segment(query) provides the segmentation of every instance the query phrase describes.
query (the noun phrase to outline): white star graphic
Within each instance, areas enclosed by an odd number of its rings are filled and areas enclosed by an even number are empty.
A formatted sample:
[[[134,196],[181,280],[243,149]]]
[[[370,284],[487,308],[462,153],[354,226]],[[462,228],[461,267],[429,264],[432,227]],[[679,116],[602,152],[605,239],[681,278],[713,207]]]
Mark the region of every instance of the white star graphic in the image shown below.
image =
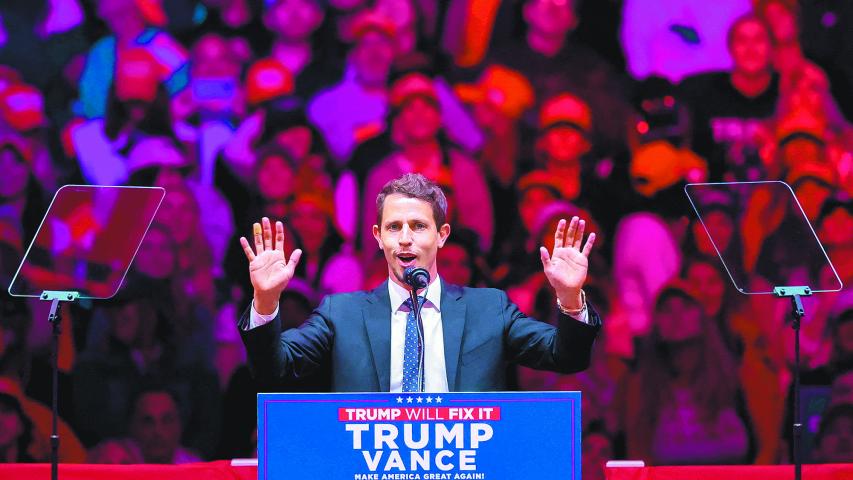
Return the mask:
[[[429,397],[426,397],[426,402],[428,403],[432,403],[433,398],[431,396],[427,396]]]
[[[438,396],[435,399],[436,403],[441,403],[442,401],[442,397]]]
[[[422,397],[417,397],[417,403],[422,403],[422,399],[423,401]]]
[[[406,403],[412,403],[413,399],[412,397],[407,397],[406,401],[408,402]]]
[[[398,404],[401,403],[403,403],[403,398],[399,396],[396,399]]]

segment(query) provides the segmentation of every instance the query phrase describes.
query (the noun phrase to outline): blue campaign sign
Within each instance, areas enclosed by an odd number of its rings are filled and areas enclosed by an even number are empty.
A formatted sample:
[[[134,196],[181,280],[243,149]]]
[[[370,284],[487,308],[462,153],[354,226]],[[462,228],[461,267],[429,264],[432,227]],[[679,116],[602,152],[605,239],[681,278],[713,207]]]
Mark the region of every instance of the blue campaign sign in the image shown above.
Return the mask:
[[[322,479],[359,480],[506,479],[537,478],[581,480],[581,404],[579,392],[504,392],[494,393],[399,394],[393,393],[258,394],[258,480]]]

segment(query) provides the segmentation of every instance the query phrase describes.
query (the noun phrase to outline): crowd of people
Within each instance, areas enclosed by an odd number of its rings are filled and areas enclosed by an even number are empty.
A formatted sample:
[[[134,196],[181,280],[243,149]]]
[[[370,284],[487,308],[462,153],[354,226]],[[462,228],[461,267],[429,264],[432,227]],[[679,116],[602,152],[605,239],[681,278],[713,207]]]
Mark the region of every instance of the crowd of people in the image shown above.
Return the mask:
[[[678,0],[6,0],[0,6],[0,279],[8,285],[55,190],[65,184],[161,186],[167,193],[120,292],[110,301],[66,305],[60,349],[61,462],[177,463],[255,455],[255,394],[259,391],[323,391],[329,380],[323,373],[288,384],[260,384],[251,378],[235,325],[252,294],[239,239],[262,216],[285,221],[287,251],[300,247],[305,254],[281,301],[284,325],[299,325],[325,294],[372,288],[388,278],[386,264],[369,231],[376,218],[375,196],[387,181],[414,170],[440,184],[449,197],[450,240],[437,256],[442,280],[460,285],[501,287],[526,315],[555,323],[555,300],[540,268],[538,246],[550,244],[557,220],[580,214],[598,235],[586,293],[606,320],[589,370],[572,376],[519,368],[511,374],[517,390],[582,390],[585,477],[602,478],[601,462],[613,458],[643,459],[652,464],[777,463],[791,461],[791,387],[794,368],[803,372],[804,451],[809,462],[853,462],[853,295],[845,289],[805,298],[801,362],[795,366],[787,300],[738,293],[729,276],[751,291],[768,291],[780,283],[830,291],[853,281],[853,5],[846,1],[720,0],[711,4]],[[49,453],[50,331],[41,302],[3,296],[0,318],[0,462],[46,461]],[[686,182],[785,180],[792,188],[835,268],[815,260],[804,269],[785,265],[784,206],[758,191],[712,189],[696,193],[704,211],[699,218],[682,190]]]

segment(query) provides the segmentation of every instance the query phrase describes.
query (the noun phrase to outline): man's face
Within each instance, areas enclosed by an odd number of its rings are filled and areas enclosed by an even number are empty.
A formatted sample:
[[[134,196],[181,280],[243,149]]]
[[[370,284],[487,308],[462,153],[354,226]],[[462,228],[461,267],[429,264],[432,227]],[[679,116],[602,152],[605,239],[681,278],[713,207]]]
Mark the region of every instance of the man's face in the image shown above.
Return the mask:
[[[353,59],[359,82],[363,85],[376,88],[385,86],[394,56],[394,47],[390,38],[378,31],[371,31],[364,34],[355,47],[353,54]]]
[[[573,10],[573,0],[528,0],[523,8],[523,14],[530,30],[546,36],[561,36],[565,35],[577,25],[578,20]]]
[[[751,75],[765,72],[770,70],[771,48],[770,36],[763,24],[756,21],[745,21],[735,26],[736,30],[731,35],[730,51],[734,64],[734,70]]]
[[[174,454],[179,445],[179,441],[181,434],[181,425],[177,406],[169,394],[162,392],[150,392],[138,399],[131,423],[131,435],[138,443],[147,463],[161,463],[168,464],[173,462]]]
[[[440,113],[435,105],[426,99],[418,96],[406,101],[401,110],[397,119],[398,125],[401,133],[406,142],[412,144],[419,144],[434,141],[441,126],[441,117]]]
[[[436,278],[437,272],[436,258],[438,249],[443,246],[450,232],[450,227],[447,223],[440,227],[436,226],[431,206],[428,202],[398,194],[393,194],[385,197],[382,213],[381,225],[373,225],[373,234],[379,246],[383,250],[391,279],[406,287],[403,272],[408,267],[423,267],[429,271],[432,279]]]

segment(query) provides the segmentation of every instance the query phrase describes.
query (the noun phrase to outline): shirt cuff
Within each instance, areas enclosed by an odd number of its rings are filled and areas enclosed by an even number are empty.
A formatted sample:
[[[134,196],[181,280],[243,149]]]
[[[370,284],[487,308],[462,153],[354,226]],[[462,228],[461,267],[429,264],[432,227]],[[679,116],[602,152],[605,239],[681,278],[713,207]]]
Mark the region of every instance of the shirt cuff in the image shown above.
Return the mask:
[[[279,311],[279,307],[277,306],[272,314],[266,315],[261,314],[257,312],[254,306],[254,301],[252,300],[249,316],[249,322],[247,330],[250,330],[262,326],[271,322],[278,315]]]
[[[589,324],[589,320],[588,309],[584,308],[579,314],[575,315],[568,315],[569,317],[581,322],[588,324]]]

